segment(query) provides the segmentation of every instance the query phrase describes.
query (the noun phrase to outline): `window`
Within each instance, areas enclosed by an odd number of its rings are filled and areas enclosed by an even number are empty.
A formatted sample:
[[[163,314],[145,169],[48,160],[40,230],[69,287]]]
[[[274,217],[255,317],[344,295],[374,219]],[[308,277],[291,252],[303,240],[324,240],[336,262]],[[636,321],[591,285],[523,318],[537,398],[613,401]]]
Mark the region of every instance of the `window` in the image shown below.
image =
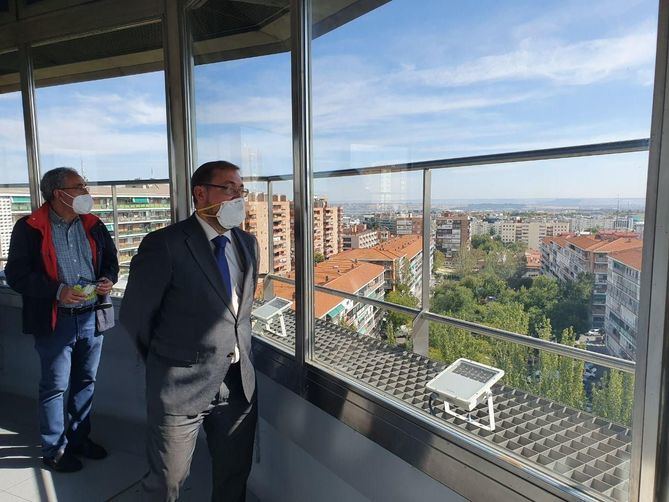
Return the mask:
[[[382,258],[351,250],[329,256],[315,266],[315,364],[322,363],[423,412],[441,417],[445,428],[463,429],[522,462],[548,469],[558,480],[598,497],[627,498],[634,382],[631,343],[637,314],[627,308],[640,302],[638,296],[625,304],[627,322],[623,321],[608,259],[620,253],[639,270],[642,244],[638,223],[643,220],[648,159],[645,143],[632,141],[649,135],[657,3],[610,9],[602,22],[600,5],[576,10],[560,2],[509,9],[505,4],[459,9],[448,3],[395,1],[348,17],[343,25],[323,18],[335,10],[327,1],[313,1],[312,72],[314,194],[342,207],[342,220],[351,226],[350,234],[368,227],[383,229],[399,242],[415,233],[419,252],[427,258],[413,261],[402,251],[390,267],[387,248]],[[442,401],[432,400],[424,384],[460,356],[504,370],[506,376],[493,389],[497,427],[493,432],[445,413]],[[386,307],[362,299],[369,290],[356,286],[346,296],[321,298],[345,270],[352,274],[360,265],[384,267],[385,301],[402,307]],[[327,352],[327,326],[341,325],[358,334],[358,351],[369,351],[354,362],[346,352]],[[351,320],[364,305],[376,312],[379,330],[370,332]],[[564,147],[563,153],[533,154],[542,160],[529,162],[513,152]],[[620,143],[598,146],[598,156],[578,156],[577,145]],[[503,164],[470,157],[507,153]],[[488,424],[486,404],[480,403],[474,418]],[[637,47],[627,59],[621,56],[620,47]],[[315,220],[314,251],[321,245]],[[411,358],[394,347],[419,353]],[[403,251],[413,244],[402,241]]]
[[[17,51],[0,54],[0,273],[4,268],[4,261],[8,254],[10,239],[14,223],[20,218],[30,213],[31,209],[31,201],[28,182],[28,172],[23,121],[21,96],[19,86],[19,63]]]
[[[101,218],[114,238],[122,271],[114,291],[121,294],[125,286],[131,258],[135,254],[144,235],[171,223],[171,206],[167,150],[166,121],[161,24],[153,23],[71,40],[33,47],[34,75],[37,89],[35,94],[40,146],[40,166],[42,173],[61,166],[73,167],[87,179],[94,202],[93,213]]]
[[[290,4],[287,0],[264,5],[245,6],[222,1],[211,1],[188,12],[193,42],[195,117],[197,165],[213,160],[227,160],[240,166],[245,185],[250,191],[246,204],[247,214],[244,228],[256,236],[259,246],[261,279],[257,298],[268,302],[277,295],[292,306],[284,313],[276,314],[284,319],[292,315],[295,300],[294,279],[293,185],[291,181],[270,181],[267,177],[281,175],[292,176],[291,78],[290,61]],[[267,322],[254,320],[255,334],[270,337],[294,351],[294,327],[290,337],[283,336],[278,316]],[[272,276],[283,278],[288,282],[273,281]]]

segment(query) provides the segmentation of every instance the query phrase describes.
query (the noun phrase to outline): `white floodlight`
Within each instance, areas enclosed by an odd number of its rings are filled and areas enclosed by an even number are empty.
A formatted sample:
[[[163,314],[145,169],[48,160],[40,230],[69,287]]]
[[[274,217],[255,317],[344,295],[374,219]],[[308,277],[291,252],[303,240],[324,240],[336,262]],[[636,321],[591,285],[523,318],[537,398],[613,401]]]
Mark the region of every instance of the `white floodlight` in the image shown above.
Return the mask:
[[[276,297],[252,311],[253,323],[252,322],[254,328],[256,321],[260,321],[264,324],[263,329],[268,332],[283,337],[287,337],[283,312],[289,309],[292,304],[291,300],[285,299],[280,297]],[[278,332],[271,327],[275,319],[278,319],[280,324],[281,332]]]
[[[475,425],[490,431],[495,429],[492,386],[505,375],[503,370],[463,358],[459,358],[425,385],[434,394],[430,394],[430,409],[432,409],[432,402],[435,396],[443,399],[445,413],[465,420]],[[488,404],[489,427],[472,418],[471,412],[480,404],[487,400]],[[451,410],[450,405],[468,410],[466,415]]]

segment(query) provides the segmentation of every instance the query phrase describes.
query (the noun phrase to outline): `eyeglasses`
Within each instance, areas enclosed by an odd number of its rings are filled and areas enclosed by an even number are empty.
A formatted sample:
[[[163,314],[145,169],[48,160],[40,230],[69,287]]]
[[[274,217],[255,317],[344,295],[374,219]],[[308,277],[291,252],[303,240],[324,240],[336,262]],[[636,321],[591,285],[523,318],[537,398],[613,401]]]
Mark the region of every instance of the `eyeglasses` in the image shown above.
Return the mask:
[[[78,190],[88,192],[89,187],[85,184],[80,184],[75,186],[69,187],[59,187],[60,190]]]
[[[249,193],[249,190],[243,187],[237,187],[233,185],[221,185],[209,183],[204,183],[201,185],[208,186],[218,188],[222,190],[225,195],[232,196],[243,197],[247,197]]]

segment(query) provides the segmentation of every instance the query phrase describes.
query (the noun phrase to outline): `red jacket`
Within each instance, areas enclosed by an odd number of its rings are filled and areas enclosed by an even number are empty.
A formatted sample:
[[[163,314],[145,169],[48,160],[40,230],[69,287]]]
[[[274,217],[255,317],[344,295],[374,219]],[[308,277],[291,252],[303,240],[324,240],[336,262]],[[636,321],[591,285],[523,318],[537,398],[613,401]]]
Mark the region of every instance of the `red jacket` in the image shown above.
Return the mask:
[[[19,220],[14,227],[5,272],[8,284],[23,296],[23,316],[24,332],[38,335],[51,332],[55,329],[58,314],[56,293],[59,288],[57,255],[53,241],[49,214],[50,206],[46,202],[30,215]],[[93,266],[97,277],[106,277],[116,283],[119,271],[115,247],[106,227],[98,217],[89,214],[80,216],[92,252]]]
[[[50,208],[49,203],[44,203],[42,206],[29,215],[27,222],[29,226],[39,231],[42,236],[41,253],[42,251],[42,259],[47,276],[54,281],[58,281],[58,273],[57,256],[51,233]],[[90,230],[96,223],[100,221],[99,218],[91,214],[80,215],[91,249],[93,260],[93,268],[96,269],[97,253],[97,245],[91,234]],[[51,318],[51,328],[55,329],[57,318],[57,298],[53,303]]]

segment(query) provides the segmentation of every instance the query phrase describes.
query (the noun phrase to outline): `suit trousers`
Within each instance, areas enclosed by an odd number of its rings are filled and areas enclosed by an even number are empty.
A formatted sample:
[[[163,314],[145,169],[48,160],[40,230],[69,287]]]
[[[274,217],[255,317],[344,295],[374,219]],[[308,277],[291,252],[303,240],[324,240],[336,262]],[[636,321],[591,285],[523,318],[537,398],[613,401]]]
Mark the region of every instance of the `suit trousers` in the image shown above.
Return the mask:
[[[221,398],[218,393],[206,409],[195,415],[186,416],[161,414],[155,417],[149,409],[148,418],[147,451],[149,471],[142,480],[141,500],[161,502],[178,500],[180,490],[190,471],[190,466],[200,426],[203,425],[212,462],[212,502],[244,502],[246,493],[246,484],[252,466],[253,450],[257,419],[257,401],[255,393],[251,403],[247,402],[242,388],[239,364],[235,364],[230,367],[224,383],[230,391],[228,398]]]

